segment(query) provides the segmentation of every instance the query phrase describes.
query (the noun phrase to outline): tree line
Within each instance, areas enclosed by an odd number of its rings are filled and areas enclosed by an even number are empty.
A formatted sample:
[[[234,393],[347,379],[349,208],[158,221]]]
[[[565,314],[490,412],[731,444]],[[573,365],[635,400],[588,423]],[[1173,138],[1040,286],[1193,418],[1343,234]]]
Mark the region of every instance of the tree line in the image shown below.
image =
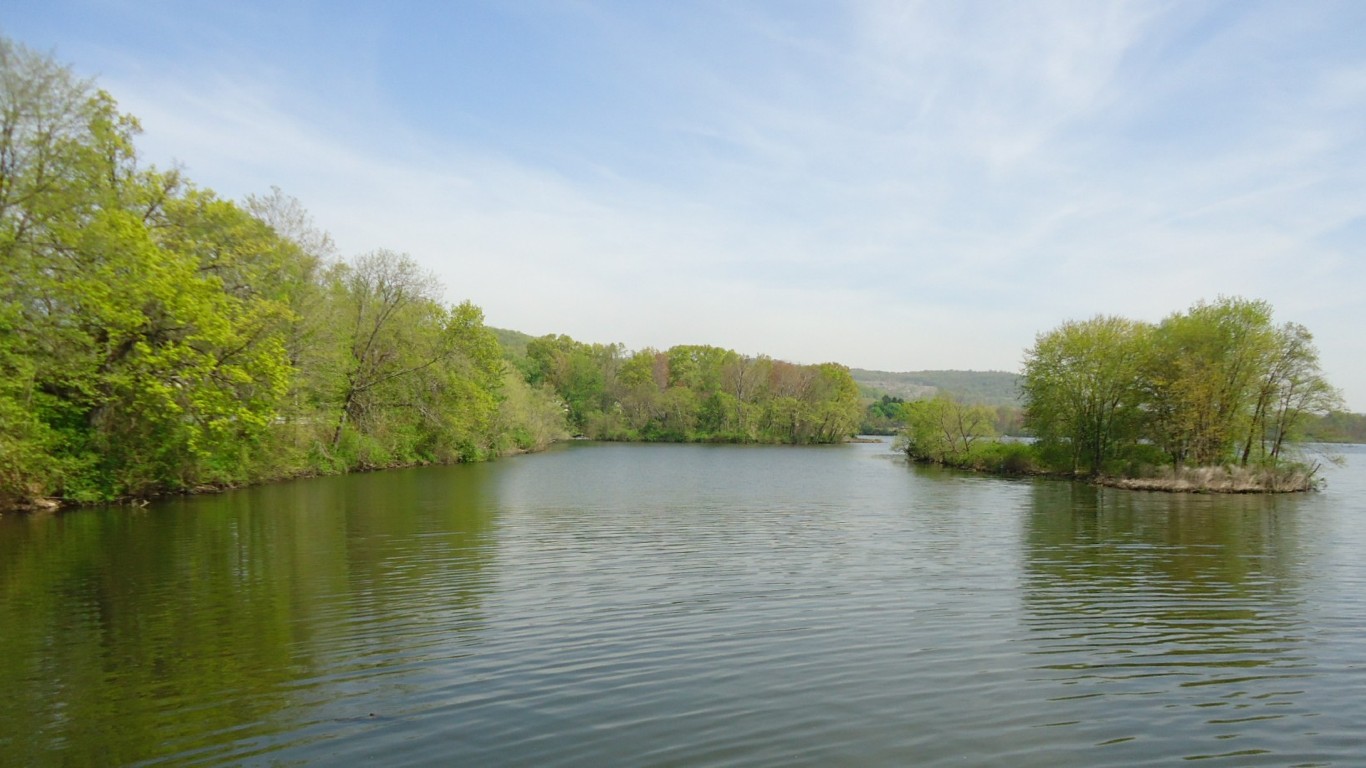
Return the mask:
[[[860,435],[877,435],[890,436],[899,435],[907,428],[907,408],[918,400],[907,401],[900,397],[883,394],[878,398],[868,397],[866,392],[863,401],[867,403],[858,430]],[[952,391],[941,389],[933,397],[920,399],[947,399],[967,405],[982,406],[990,415],[993,434],[999,436],[1023,436],[1028,433],[1024,426],[1024,408],[1011,404],[990,405],[975,397],[973,393],[956,390]]]
[[[303,474],[412,463],[468,460],[541,444],[557,435],[558,402],[505,372],[500,349],[474,304],[444,305],[441,286],[406,255],[380,250],[343,261],[297,201],[277,191],[235,203],[196,186],[179,171],[144,166],[134,144],[140,125],[107,94],[53,61],[8,41],[0,41],[0,320],[0,502],[47,496],[90,501]]]
[[[1023,388],[1028,423],[1056,463],[1065,462],[1078,472],[1097,473],[1118,461],[1155,458],[1178,465],[1277,463],[1310,416],[1342,407],[1340,396],[1323,376],[1311,332],[1294,322],[1275,324],[1269,303],[1238,298],[1221,298],[1214,302],[1201,302],[1154,325],[1108,316],[1068,323],[1040,337],[1026,355]]]
[[[1288,446],[1342,405],[1339,393],[1324,379],[1311,333],[1299,323],[1276,323],[1268,302],[1223,296],[1214,302],[1200,302],[1155,324],[1103,315],[1082,321],[1069,321],[1039,336],[1026,354],[1021,382],[1025,424],[1037,441],[1031,445],[995,443],[986,410],[946,400],[907,405],[906,449],[916,458],[991,468],[1037,469],[1081,475],[1135,475],[1158,467],[1275,467],[1284,463]]]
[[[618,345],[583,345],[558,336],[539,340],[513,365],[473,303],[445,304],[442,285],[408,256],[383,249],[344,260],[299,202],[277,190],[236,203],[197,186],[178,170],[146,166],[134,145],[140,126],[106,93],[46,56],[0,38],[0,508],[41,497],[97,501],[302,475],[408,464],[465,461],[542,447],[575,431],[607,438],[829,441],[848,435],[852,382],[840,366],[799,366],[702,346],[628,354]]]
[[[1366,444],[1366,414],[1352,413],[1336,410],[1309,420],[1304,426],[1305,440],[1328,443],[1349,443]]]
[[[703,345],[678,345],[663,351],[650,348],[629,352],[619,344],[586,344],[562,335],[531,339],[519,364],[531,386],[549,387],[564,401],[573,431],[593,439],[616,440],[802,443],[837,443],[854,433],[862,415],[858,389],[847,368],[837,364],[799,365],[762,356],[744,356],[732,350]]]

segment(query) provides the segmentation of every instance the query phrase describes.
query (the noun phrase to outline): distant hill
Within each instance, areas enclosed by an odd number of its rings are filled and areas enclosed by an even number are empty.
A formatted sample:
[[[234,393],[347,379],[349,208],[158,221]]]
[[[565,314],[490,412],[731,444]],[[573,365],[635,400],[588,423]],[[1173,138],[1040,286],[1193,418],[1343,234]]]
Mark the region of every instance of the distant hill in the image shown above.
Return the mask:
[[[876,398],[885,394],[909,400],[929,398],[942,391],[957,399],[974,404],[1017,406],[1021,404],[1018,388],[1019,374],[997,371],[959,371],[955,370],[892,372],[851,369],[852,377],[865,391],[865,395]]]
[[[1366,414],[1334,412],[1323,416],[1311,416],[1304,426],[1304,435],[1306,439],[1313,442],[1366,444]]]
[[[525,357],[528,342],[536,338],[528,334],[513,330],[490,327],[488,329],[494,333],[503,349],[507,358],[511,360],[516,360]]]
[[[933,397],[939,390],[968,403],[992,405],[1020,405],[1018,390],[1019,374],[996,371],[975,371],[935,370],[904,372],[891,372],[851,369],[852,376],[867,398],[878,399],[885,395],[911,400]],[[490,327],[505,351],[505,357],[514,361],[524,358],[528,342],[537,337],[514,330]]]

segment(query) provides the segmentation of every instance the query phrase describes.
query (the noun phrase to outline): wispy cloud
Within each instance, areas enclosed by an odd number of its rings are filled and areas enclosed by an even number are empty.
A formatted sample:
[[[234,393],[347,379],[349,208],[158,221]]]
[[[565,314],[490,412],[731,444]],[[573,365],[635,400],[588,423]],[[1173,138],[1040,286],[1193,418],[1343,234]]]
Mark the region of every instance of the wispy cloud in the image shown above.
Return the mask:
[[[453,299],[471,297],[499,325],[639,346],[703,341],[805,361],[833,359],[861,366],[1015,368],[1035,333],[1068,319],[1107,311],[1155,320],[1200,298],[1237,293],[1264,299],[1316,331],[1329,369],[1357,408],[1366,407],[1366,353],[1359,329],[1366,261],[1366,44],[1352,35],[1366,14],[1351,3],[1046,2],[1026,4],[865,2],[842,7],[558,4],[511,9],[466,5],[434,15],[340,5],[335,22],[292,11],[269,11],[269,42],[228,9],[212,18],[161,19],[162,32],[207,40],[202,49],[147,50],[120,44],[116,29],[86,31],[77,50],[98,61],[103,83],[147,126],[147,155],[188,163],[191,178],[235,197],[276,184],[301,198],[350,253],[382,246],[408,251],[440,273]],[[249,54],[293,35],[299,51]]]

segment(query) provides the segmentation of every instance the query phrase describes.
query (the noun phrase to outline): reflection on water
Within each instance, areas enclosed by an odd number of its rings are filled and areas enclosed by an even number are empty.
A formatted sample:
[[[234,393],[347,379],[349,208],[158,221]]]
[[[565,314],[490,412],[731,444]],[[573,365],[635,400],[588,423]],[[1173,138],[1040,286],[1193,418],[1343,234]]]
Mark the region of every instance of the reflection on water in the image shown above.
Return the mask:
[[[1083,731],[1098,745],[1179,737],[1187,758],[1224,756],[1244,758],[1280,750],[1286,737],[1313,735],[1315,713],[1299,705],[1307,680],[1305,617],[1300,610],[1300,572],[1313,567],[1299,547],[1295,498],[1190,496],[1136,493],[1065,483],[1039,483],[1025,524],[1026,572],[1023,594],[1026,624],[1036,635],[1039,681],[1057,687],[1051,701],[1077,703],[1060,725]],[[1128,700],[1128,717],[1118,723],[1099,722],[1085,714],[1105,702]],[[1267,733],[1267,720],[1291,720],[1275,733]],[[1138,745],[1135,751],[1150,755],[1152,745]]]
[[[1177,496],[1106,490],[1053,481],[1014,481],[906,466],[882,444],[816,448],[577,444],[511,461],[312,480],[155,505],[0,520],[0,716],[0,765],[484,765],[899,765],[1129,766],[1199,759],[1225,765],[1346,765],[1360,762],[1366,707],[1366,452],[1331,472],[1327,493],[1292,497]]]
[[[481,569],[491,555],[487,468],[388,473],[380,484],[360,476],[266,486],[221,496],[170,501],[145,510],[114,508],[50,516],[0,518],[0,691],[0,765],[40,765],[53,761],[82,765],[130,764],[156,755],[179,754],[179,759],[229,763],[249,756],[275,732],[327,720],[391,676],[424,663],[424,636],[445,649],[450,637],[480,622]],[[395,631],[409,637],[401,649],[385,641]],[[450,472],[460,472],[457,494],[448,494]]]

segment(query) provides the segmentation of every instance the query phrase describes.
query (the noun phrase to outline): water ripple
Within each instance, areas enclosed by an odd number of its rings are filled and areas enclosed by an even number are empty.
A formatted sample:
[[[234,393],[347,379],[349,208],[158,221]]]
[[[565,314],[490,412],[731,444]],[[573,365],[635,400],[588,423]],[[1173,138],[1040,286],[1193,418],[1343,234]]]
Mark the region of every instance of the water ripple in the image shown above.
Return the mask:
[[[6,723],[31,710],[31,738],[0,734],[0,763],[88,763],[66,709],[93,713],[129,734],[104,733],[106,752],[132,765],[887,765],[1131,766],[1193,761],[1223,765],[1345,765],[1359,762],[1366,711],[1366,667],[1361,662],[1364,526],[1354,494],[1287,500],[1186,498],[1095,489],[1066,483],[998,480],[906,467],[860,445],[808,451],[776,448],[584,445],[494,465],[341,478],[327,503],[284,486],[200,501],[112,544],[169,554],[146,576],[124,562],[121,582],[57,580],[73,608],[59,615],[49,595],[9,590],[0,618],[31,629],[9,635],[13,660],[60,637],[80,650],[55,662],[23,661],[22,705],[0,709]],[[99,709],[78,695],[82,688],[123,706]],[[85,664],[97,674],[78,681],[64,672]]]

